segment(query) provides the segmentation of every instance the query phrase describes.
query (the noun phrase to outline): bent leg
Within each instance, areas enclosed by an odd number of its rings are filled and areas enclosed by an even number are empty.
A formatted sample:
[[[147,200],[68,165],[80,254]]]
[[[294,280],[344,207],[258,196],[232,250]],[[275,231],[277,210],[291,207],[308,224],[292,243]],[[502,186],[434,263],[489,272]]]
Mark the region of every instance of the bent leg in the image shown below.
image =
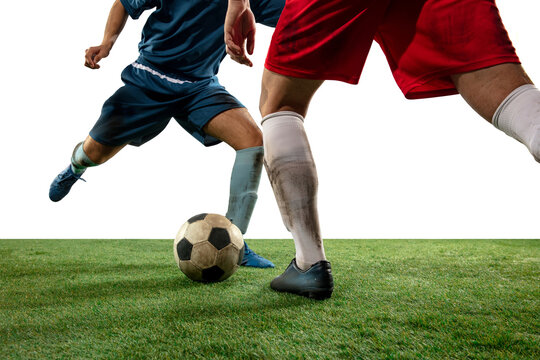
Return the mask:
[[[521,66],[517,64],[503,64],[467,73],[454,75],[452,78],[459,92],[475,111],[499,129],[524,144],[529,150],[536,161],[540,162],[540,92],[533,84]]]

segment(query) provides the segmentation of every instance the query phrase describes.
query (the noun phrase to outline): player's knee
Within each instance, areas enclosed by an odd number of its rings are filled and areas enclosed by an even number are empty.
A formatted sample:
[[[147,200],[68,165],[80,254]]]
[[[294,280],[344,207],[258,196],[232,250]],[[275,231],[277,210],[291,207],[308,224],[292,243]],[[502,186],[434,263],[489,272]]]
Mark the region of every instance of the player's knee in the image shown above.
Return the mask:
[[[263,138],[261,130],[257,127],[258,128],[251,129],[248,134],[240,139],[235,147],[235,150],[240,150],[253,147],[258,147],[263,145]]]
[[[285,111],[291,111],[299,114],[305,117],[312,97],[323,82],[322,80],[301,79],[282,75],[265,70],[263,76],[259,105],[259,109],[263,117],[276,112]]]
[[[291,98],[267,98],[265,102],[261,101],[259,104],[259,110],[262,117],[275,113],[285,111],[289,111],[294,112],[301,115],[305,117],[308,109],[309,104],[309,100],[303,101],[297,101]]]
[[[263,136],[261,131],[258,127],[257,129],[252,136],[250,143],[251,141],[251,143],[249,147],[255,147],[262,146],[263,144]]]

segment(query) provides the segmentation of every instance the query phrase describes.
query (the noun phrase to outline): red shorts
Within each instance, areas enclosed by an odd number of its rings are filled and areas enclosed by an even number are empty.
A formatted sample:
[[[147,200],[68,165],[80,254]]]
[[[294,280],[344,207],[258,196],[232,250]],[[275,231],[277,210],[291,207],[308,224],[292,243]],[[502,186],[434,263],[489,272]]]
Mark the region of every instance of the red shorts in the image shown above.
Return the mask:
[[[274,34],[265,65],[268,70],[288,76],[311,79],[336,80],[357,84],[368,53],[374,38],[379,43],[387,58],[397,84],[407,98],[421,98],[454,94],[458,93],[449,75],[471,71],[503,63],[520,63],[502,22],[494,0],[287,0]]]

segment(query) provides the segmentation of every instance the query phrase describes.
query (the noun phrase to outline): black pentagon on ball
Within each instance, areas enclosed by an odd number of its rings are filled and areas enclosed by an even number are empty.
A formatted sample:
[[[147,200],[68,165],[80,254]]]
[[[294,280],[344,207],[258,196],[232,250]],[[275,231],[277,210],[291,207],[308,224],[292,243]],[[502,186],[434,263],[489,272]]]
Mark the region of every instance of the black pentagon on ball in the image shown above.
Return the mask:
[[[219,279],[223,276],[225,272],[219,266],[215,265],[211,267],[206,269],[202,269],[202,281],[207,282],[214,282],[219,281]]]
[[[177,248],[176,246],[178,256],[180,260],[190,260],[192,250],[193,246],[186,238],[184,238],[179,242],[177,244]]]
[[[230,239],[228,231],[225,229],[216,227],[211,230],[211,231],[209,235],[208,240],[216,249],[220,250],[226,246],[230,243]]]
[[[203,213],[198,215],[197,215],[190,218],[187,222],[190,224],[200,220],[202,220],[208,215],[207,213]]]

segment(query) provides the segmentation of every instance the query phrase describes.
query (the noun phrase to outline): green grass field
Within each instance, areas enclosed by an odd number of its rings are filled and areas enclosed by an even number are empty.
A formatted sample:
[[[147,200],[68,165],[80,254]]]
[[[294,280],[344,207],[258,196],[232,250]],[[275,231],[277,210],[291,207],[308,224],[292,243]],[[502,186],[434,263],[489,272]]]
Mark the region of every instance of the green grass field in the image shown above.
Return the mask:
[[[273,292],[268,283],[284,270],[293,255],[292,240],[250,240],[250,246],[276,263],[277,269],[263,270],[242,268],[228,280],[214,285],[190,282],[175,266],[171,240],[0,240],[0,359],[13,359],[289,359],[540,359],[540,240],[326,240],[327,255],[333,266],[335,290],[331,300],[319,301]]]

